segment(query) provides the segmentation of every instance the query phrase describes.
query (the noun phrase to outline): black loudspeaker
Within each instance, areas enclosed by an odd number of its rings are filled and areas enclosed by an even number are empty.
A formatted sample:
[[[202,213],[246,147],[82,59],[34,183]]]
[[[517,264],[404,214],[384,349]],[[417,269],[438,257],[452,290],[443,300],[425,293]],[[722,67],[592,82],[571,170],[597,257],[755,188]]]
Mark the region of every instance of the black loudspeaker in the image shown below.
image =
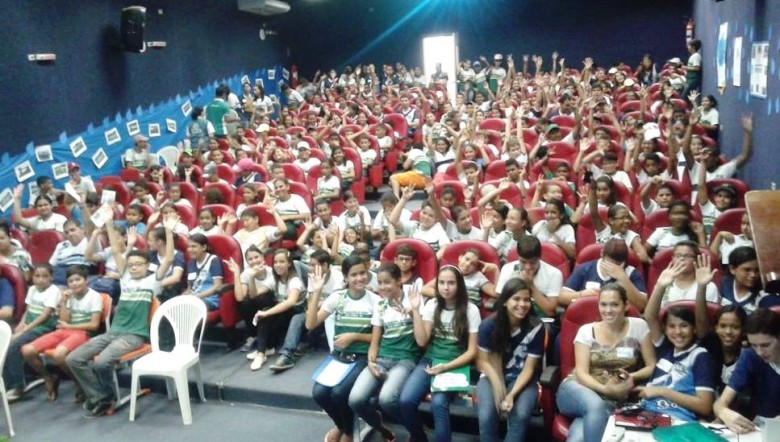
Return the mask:
[[[122,46],[126,51],[141,52],[145,49],[144,35],[144,31],[146,20],[146,8],[141,6],[131,6],[123,9],[121,17],[121,27],[120,27]]]

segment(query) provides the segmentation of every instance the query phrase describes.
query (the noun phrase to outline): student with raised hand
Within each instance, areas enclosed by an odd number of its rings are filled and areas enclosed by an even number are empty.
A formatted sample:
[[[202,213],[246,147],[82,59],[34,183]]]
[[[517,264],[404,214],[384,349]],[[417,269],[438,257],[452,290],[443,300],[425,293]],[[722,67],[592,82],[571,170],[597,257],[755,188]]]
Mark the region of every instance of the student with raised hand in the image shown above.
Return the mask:
[[[250,367],[253,371],[260,369],[266,360],[266,350],[272,350],[283,341],[293,315],[304,311],[304,285],[296,273],[289,250],[283,249],[274,250],[272,271],[273,275],[273,297],[264,297],[259,310],[254,314],[253,321],[257,330],[257,338],[254,343],[254,351],[248,353],[247,358],[254,356],[253,361]]]
[[[716,392],[722,392],[730,379],[742,350],[742,343],[745,338],[744,329],[747,315],[744,309],[736,304],[727,305],[719,308],[714,318],[714,327],[711,324],[708,312],[705,287],[710,284],[713,274],[709,255],[700,255],[697,259],[696,271],[697,289],[695,304],[695,311],[696,333],[702,347],[706,348],[713,360],[713,365],[716,388]]]
[[[117,234],[114,230],[112,218],[107,220],[107,231],[117,265],[117,270],[120,275],[120,298],[115,311],[110,330],[106,333],[93,338],[67,356],[66,361],[75,379],[84,391],[86,398],[84,405],[87,417],[96,417],[107,413],[114,405],[115,401],[112,376],[113,371],[123,355],[140,347],[149,337],[149,316],[152,298],[162,292],[162,282],[168,269],[173,262],[174,252],[173,230],[179,221],[177,214],[165,218],[163,223],[166,233],[166,246],[165,255],[154,273],[149,273],[149,257],[146,252],[135,250],[128,252],[126,256],[119,251]],[[101,355],[97,360],[93,359],[97,355]]]
[[[589,209],[589,214],[596,237],[596,241],[600,243],[604,243],[615,237],[623,239],[628,247],[635,252],[638,258],[645,263],[649,263],[650,259],[639,235],[630,229],[633,216],[627,207],[621,204],[616,204],[609,206],[607,214],[608,217],[607,224],[603,222],[598,212],[599,194],[605,194],[610,192],[609,188],[597,185],[603,183],[597,182],[590,185],[588,189],[587,198]]]
[[[691,209],[690,204],[683,200],[678,200],[671,203],[668,208],[667,217],[670,225],[667,227],[659,227],[654,230],[644,245],[648,255],[653,256],[659,250],[673,247],[677,244],[683,241],[693,241],[703,246],[706,245],[705,233],[702,223],[692,220],[690,215]]]
[[[768,309],[758,309],[748,317],[745,327],[745,331],[750,347],[742,351],[728,385],[713,406],[715,416],[721,420],[735,433],[742,434],[756,430],[756,423],[729,407],[739,393],[752,388],[752,401],[756,406],[757,416],[772,418],[780,415],[780,373],[777,368],[780,364],[780,315]]]
[[[342,269],[347,288],[330,293],[323,293],[325,277],[321,266],[317,266],[309,274],[309,293],[305,324],[307,330],[313,330],[322,324],[331,314],[335,315],[334,359],[344,362],[351,362],[355,364],[346,376],[337,385],[330,387],[315,382],[312,394],[316,402],[329,416],[337,427],[326,433],[325,442],[351,441],[354,427],[354,413],[348,405],[348,399],[353,386],[361,372],[367,365],[367,356],[372,336],[371,318],[380,299],[377,295],[365,289],[368,279],[368,269],[362,258],[356,255],[352,255],[343,260]],[[323,295],[327,297],[320,307],[320,299]]]
[[[536,380],[541,367],[540,359],[544,352],[545,329],[543,323],[532,314],[531,301],[531,292],[526,283],[519,279],[511,279],[504,287],[496,304],[496,313],[483,321],[479,329],[479,351],[477,359],[477,367],[482,373],[477,387],[480,440],[489,442],[498,441],[499,414],[507,417],[507,433],[504,441],[524,440],[528,424],[537,400]]]
[[[481,319],[478,308],[469,302],[466,286],[460,271],[456,266],[447,265],[441,268],[438,273],[435,299],[428,302],[420,313],[422,295],[412,291],[409,296],[414,326],[414,335],[418,345],[427,349],[423,357],[410,376],[403,388],[400,396],[401,420],[413,441],[428,441],[418,410],[419,405],[424,397],[431,392],[431,409],[437,441],[446,441],[451,439],[449,412],[449,404],[454,393],[445,391],[430,392],[433,379],[437,375],[470,365],[477,355],[477,335]]]
[[[617,402],[626,399],[636,384],[648,378],[652,372],[656,361],[646,321],[639,318],[627,317],[628,301],[625,289],[616,283],[608,283],[602,287],[598,297],[598,307],[601,320],[580,327],[574,340],[575,366],[572,372],[561,384],[556,398],[558,406],[562,414],[573,421],[567,438],[568,442],[588,442],[601,440],[609,418]]]
[[[32,232],[54,229],[60,232],[64,232],[64,224],[67,220],[66,216],[53,212],[54,202],[46,195],[39,195],[34,202],[34,206],[37,212],[36,216],[29,218],[24,218],[22,214],[21,198],[24,190],[24,185],[20,184],[14,190],[14,204],[13,209],[14,218],[16,223]]]
[[[698,281],[696,275],[696,266],[701,254],[697,243],[690,241],[682,241],[673,248],[674,252],[670,267],[675,268],[672,274],[672,279],[662,287],[660,297],[661,307],[672,302],[686,300],[690,301],[696,299],[698,289]],[[711,281],[705,284],[706,301],[720,304],[720,296],[716,285]],[[658,282],[653,290],[659,289]]]
[[[390,215],[389,222],[393,227],[410,238],[422,240],[430,245],[440,260],[443,255],[444,251],[450,240],[441,224],[437,222],[434,210],[429,200],[422,203],[419,221],[405,221],[401,220],[401,215],[404,207],[408,204],[414,193],[414,189],[408,187],[404,187],[402,196]]]
[[[708,417],[712,412],[715,384],[713,362],[707,350],[697,344],[695,313],[684,307],[675,306],[668,309],[662,320],[660,316],[661,301],[666,289],[686,267],[685,261],[674,259],[659,276],[644,312],[644,316],[649,329],[649,335],[655,347],[657,360],[651,379],[646,386],[636,388],[642,400],[642,407],[653,412],[670,415],[675,418],[687,421]],[[716,272],[710,269],[709,259],[698,256],[695,275],[697,292],[704,292]]]
[[[401,421],[399,398],[404,384],[414,368],[422,351],[415,341],[410,301],[402,288],[400,267],[393,263],[385,263],[378,268],[378,288],[381,299],[375,308],[371,322],[373,327],[372,338],[368,353],[368,365],[361,373],[354,385],[349,397],[349,404],[353,411],[381,434],[384,441],[395,441],[395,435],[384,425],[381,411],[396,421]],[[371,405],[371,397],[378,393],[379,410]]]

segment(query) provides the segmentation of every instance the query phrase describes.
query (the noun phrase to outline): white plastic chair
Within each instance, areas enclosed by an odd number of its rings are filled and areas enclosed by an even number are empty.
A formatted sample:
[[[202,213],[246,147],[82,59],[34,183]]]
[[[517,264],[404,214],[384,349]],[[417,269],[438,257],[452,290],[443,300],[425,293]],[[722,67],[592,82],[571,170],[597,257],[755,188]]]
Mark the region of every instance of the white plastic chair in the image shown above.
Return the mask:
[[[169,398],[173,398],[174,388],[178,396],[184,425],[191,425],[192,419],[188,381],[188,369],[194,366],[198,391],[201,401],[205,402],[204,391],[199,360],[199,353],[207,315],[207,308],[202,300],[194,296],[177,296],[163,303],[154,314],[150,328],[152,352],[135,361],[132,366],[131,400],[129,421],[135,420],[136,401],[140,377],[149,375],[170,378],[166,382]],[[169,321],[175,334],[175,346],[171,352],[159,350],[159,328],[163,317]],[[200,326],[199,336],[196,343],[193,342]]]
[[[2,372],[5,362],[11,338],[12,332],[10,325],[6,322],[0,320],[0,372]],[[7,423],[10,436],[13,437],[15,434],[13,427],[5,385],[1,376],[0,378],[0,394],[2,397],[3,406],[6,416]]]
[[[175,172],[177,165],[180,154],[180,150],[175,146],[172,145],[163,147],[156,152],[158,159],[161,159],[167,167]]]

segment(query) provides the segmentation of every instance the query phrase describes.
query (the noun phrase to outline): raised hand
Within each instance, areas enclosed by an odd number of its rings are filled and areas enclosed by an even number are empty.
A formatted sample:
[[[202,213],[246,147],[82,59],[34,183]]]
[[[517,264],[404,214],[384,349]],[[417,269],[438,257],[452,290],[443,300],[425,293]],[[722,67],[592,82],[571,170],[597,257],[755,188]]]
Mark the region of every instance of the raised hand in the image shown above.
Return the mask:
[[[405,187],[402,189],[402,193],[401,197],[407,201],[411,199],[414,194],[414,189],[411,187]]]
[[[688,100],[694,105],[696,104],[698,96],[699,96],[698,91],[694,90],[691,90],[688,96]]]
[[[223,262],[231,273],[236,274],[240,273],[240,268],[239,266],[232,257],[231,258],[227,260],[223,260]]]
[[[747,132],[752,132],[754,127],[754,123],[752,114],[748,114],[744,116],[743,116],[741,121],[743,130]]]
[[[420,306],[422,302],[422,296],[421,296],[419,284],[413,284],[409,291],[408,296],[409,301],[410,305],[412,311],[419,311]]]
[[[690,221],[689,225],[693,232],[697,234],[697,235],[704,232],[704,227],[702,223],[697,221]]]
[[[559,55],[557,52],[558,51],[556,51],[552,53],[552,58],[553,60],[557,60]]]
[[[166,230],[170,231],[174,231],[176,226],[180,223],[180,216],[176,213],[170,213],[164,218],[163,222],[163,226]]]
[[[137,242],[139,236],[138,234],[137,227],[135,226],[132,226],[128,227],[126,235],[127,235],[127,244],[128,248],[132,248]],[[96,233],[99,230],[95,230]]]
[[[494,221],[493,217],[489,212],[485,211],[480,218],[481,224],[480,222],[481,227],[484,231],[488,231],[489,230],[493,227]]]
[[[711,264],[711,259],[710,255],[705,253],[706,254],[701,254],[697,257],[697,261],[694,263],[696,279],[697,284],[701,286],[705,286],[711,282],[713,278],[717,271],[717,269],[712,269]]]
[[[583,64],[585,69],[589,69],[592,68],[593,64],[594,63],[592,58],[588,57],[583,61]]]
[[[321,266],[315,266],[314,271],[309,273],[309,277],[308,286],[310,291],[320,293],[325,285],[325,278]]]
[[[659,276],[656,284],[660,286],[667,286],[671,284],[677,276],[679,276],[684,270],[686,264],[682,261],[677,259],[673,259],[666,268]]]

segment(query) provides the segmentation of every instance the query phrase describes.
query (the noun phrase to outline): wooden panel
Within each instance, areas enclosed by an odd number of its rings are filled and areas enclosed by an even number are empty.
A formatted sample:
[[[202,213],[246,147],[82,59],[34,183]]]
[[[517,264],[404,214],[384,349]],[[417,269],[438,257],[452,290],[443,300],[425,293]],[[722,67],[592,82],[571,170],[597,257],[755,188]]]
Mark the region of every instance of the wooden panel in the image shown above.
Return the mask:
[[[752,229],[754,242],[756,248],[762,280],[766,291],[774,293],[780,292],[780,229],[778,229],[778,223],[780,219],[780,191],[764,190],[766,191],[751,191],[747,193],[745,198]]]

